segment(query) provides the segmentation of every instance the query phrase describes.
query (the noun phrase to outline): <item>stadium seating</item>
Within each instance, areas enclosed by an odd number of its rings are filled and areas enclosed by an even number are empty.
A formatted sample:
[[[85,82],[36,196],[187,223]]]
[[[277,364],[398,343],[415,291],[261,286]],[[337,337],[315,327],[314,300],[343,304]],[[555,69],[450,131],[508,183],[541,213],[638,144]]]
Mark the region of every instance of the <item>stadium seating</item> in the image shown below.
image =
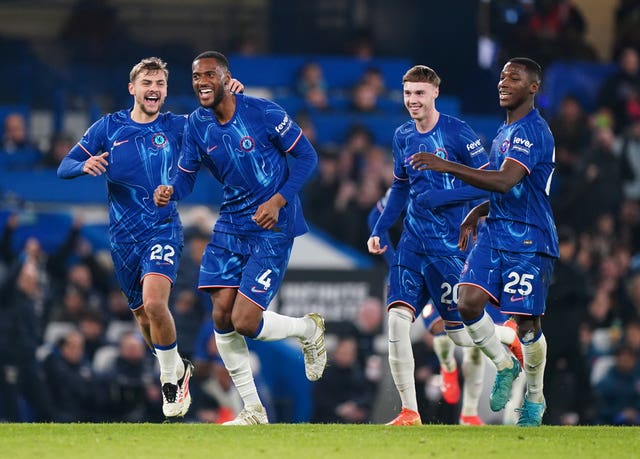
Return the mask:
[[[617,66],[613,64],[603,64],[592,62],[558,61],[548,67],[544,75],[542,92],[538,99],[542,98],[547,113],[554,114],[560,102],[565,95],[571,94],[577,97],[587,111],[592,111],[596,108],[598,91],[604,80],[616,70]]]
[[[412,65],[404,58],[376,58],[364,60],[338,56],[247,56],[231,55],[230,61],[234,76],[240,78],[252,94],[269,95],[294,116],[302,111],[307,111],[316,126],[319,144],[344,142],[350,126],[359,123],[370,129],[377,144],[389,148],[395,128],[407,120],[401,100],[381,99],[379,113],[363,114],[349,111],[349,90],[368,67],[375,67],[381,71],[388,86],[393,89],[403,73]],[[89,204],[106,202],[104,179],[98,178],[63,181],[57,178],[55,171],[9,172],[0,170],[0,191],[16,196],[21,200],[47,204],[64,203]],[[615,65],[574,62],[558,62],[548,68],[540,103],[549,112],[553,112],[563,96],[570,92],[578,96],[588,109],[594,107],[597,89],[604,79],[614,71]],[[311,59],[321,65],[330,90],[330,101],[334,109],[329,112],[310,111],[295,90],[295,84],[300,68]],[[501,115],[471,115],[462,112],[460,99],[454,95],[441,94],[436,103],[439,111],[464,119],[482,138],[485,144],[492,139],[503,120]],[[187,70],[171,69],[171,92],[165,108],[176,113],[190,113],[198,104],[186,80]],[[214,204],[220,200],[222,190],[214,181],[198,180],[193,193],[185,202],[193,204]],[[76,90],[86,95],[81,86],[73,83],[73,75],[96,75],[94,71],[82,65],[68,70],[60,81],[64,91]],[[111,80],[105,87],[114,94],[121,94],[123,107],[131,100],[116,80],[121,80],[121,74],[115,79],[113,73],[99,77]],[[0,121],[8,112],[17,111],[30,118],[30,107],[25,104],[0,106]],[[102,115],[94,102],[88,105],[91,121]],[[119,68],[117,72],[126,74],[129,69]],[[65,110],[62,102],[55,110]],[[62,118],[59,112],[53,119]],[[94,82],[93,77],[86,80]]]

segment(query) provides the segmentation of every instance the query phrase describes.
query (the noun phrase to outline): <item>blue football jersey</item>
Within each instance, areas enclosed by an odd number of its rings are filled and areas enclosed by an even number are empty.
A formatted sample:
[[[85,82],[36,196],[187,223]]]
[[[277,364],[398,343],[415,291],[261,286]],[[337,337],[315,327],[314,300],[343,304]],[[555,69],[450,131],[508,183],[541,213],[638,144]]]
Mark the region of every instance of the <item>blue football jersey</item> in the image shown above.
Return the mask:
[[[281,107],[269,100],[236,94],[236,108],[232,119],[223,125],[219,123],[210,109],[201,107],[195,110],[189,117],[179,164],[180,172],[178,180],[191,180],[203,164],[223,186],[223,200],[215,227],[216,231],[237,234],[249,234],[265,230],[251,219],[258,207],[279,192],[289,177],[288,153],[295,154],[292,150],[303,136],[301,129]],[[278,221],[273,231],[281,231],[293,237],[309,231],[303,216],[299,195],[295,194],[280,211]],[[184,179],[186,174],[192,178]]]
[[[63,161],[58,174],[67,179],[82,173],[77,167],[89,157],[108,151],[106,175],[108,193],[110,225],[109,232],[112,241],[122,243],[146,241],[159,234],[170,237],[182,238],[182,231],[176,203],[172,201],[168,206],[161,208],[156,207],[153,200],[153,194],[156,187],[171,180],[177,172],[177,163],[186,120],[186,116],[169,113],[161,113],[156,120],[150,123],[142,124],[133,121],[130,116],[130,110],[123,110],[104,116],[92,125]]]
[[[536,252],[558,258],[558,238],[550,203],[549,192],[555,164],[555,149],[553,137],[548,125],[536,108],[521,119],[508,125],[504,124],[493,141],[490,156],[491,168],[498,170],[506,159],[516,161],[526,169],[527,173],[522,180],[506,193],[491,192],[490,197],[490,210],[486,221],[493,248],[516,252]]]
[[[419,152],[431,152],[443,158],[475,168],[485,167],[488,163],[487,155],[478,136],[466,123],[456,118],[441,113],[438,121],[432,130],[426,133],[418,132],[413,120],[407,122],[396,129],[393,141],[394,175],[398,180],[408,180],[410,185],[409,200],[403,226],[403,242],[405,246],[417,252],[441,255],[460,253],[458,247],[459,225],[470,209],[469,203],[457,204],[432,208],[422,206],[416,202],[416,197],[427,190],[434,189],[454,190],[467,185],[461,180],[451,175],[429,170],[421,171],[415,170],[408,162],[412,155]]]

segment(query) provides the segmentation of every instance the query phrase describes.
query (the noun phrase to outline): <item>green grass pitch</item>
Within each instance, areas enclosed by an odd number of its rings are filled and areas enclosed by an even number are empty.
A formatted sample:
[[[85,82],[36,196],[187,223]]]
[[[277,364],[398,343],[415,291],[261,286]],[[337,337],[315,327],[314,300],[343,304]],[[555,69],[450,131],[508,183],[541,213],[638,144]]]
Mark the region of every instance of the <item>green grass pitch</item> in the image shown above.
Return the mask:
[[[576,427],[544,426],[537,428],[520,428],[512,426],[482,426],[430,425],[415,427],[397,427],[378,425],[275,424],[262,426],[234,427],[207,424],[0,424],[0,457],[14,459],[21,458],[38,459],[55,458],[180,459],[185,458],[232,459],[290,459],[413,458],[494,458],[537,459],[640,458],[640,428],[628,427]]]

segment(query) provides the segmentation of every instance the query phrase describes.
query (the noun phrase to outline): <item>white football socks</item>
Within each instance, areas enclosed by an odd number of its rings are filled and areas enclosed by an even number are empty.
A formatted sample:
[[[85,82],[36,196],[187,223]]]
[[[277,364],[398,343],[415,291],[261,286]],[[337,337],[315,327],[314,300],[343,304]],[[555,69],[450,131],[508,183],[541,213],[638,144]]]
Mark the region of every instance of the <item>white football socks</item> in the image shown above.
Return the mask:
[[[446,335],[438,335],[433,337],[433,349],[439,361],[441,368],[448,372],[454,371],[457,367],[454,351],[455,349],[455,343]]]
[[[258,395],[250,365],[249,351],[244,337],[235,331],[228,333],[221,333],[215,332],[216,343],[221,357],[243,401],[245,406],[262,405],[261,401]]]
[[[547,348],[546,337],[542,333],[537,340],[531,343],[523,343],[524,364],[524,369],[526,377],[527,387],[525,395],[528,401],[539,403],[543,401],[543,384],[544,372],[546,364]]]
[[[497,336],[501,343],[508,345],[512,344],[517,337],[516,332],[512,329],[508,327],[499,325],[495,325],[495,332]]]
[[[482,351],[477,347],[464,347],[463,352],[462,366],[463,382],[461,416],[477,416],[479,401],[483,388],[484,370],[485,360]]]
[[[482,350],[496,366],[497,370],[501,370],[512,366],[512,362],[510,357],[505,348],[498,338],[495,332],[495,324],[489,315],[483,311],[482,317],[477,321],[470,325],[465,324],[465,328],[468,332],[476,346]]]
[[[176,343],[174,346],[169,349],[160,349],[154,346],[155,354],[158,360],[160,369],[160,378],[161,384],[169,383],[173,384],[177,384],[180,367],[183,366],[182,361],[178,352],[177,345]]]
[[[412,315],[409,311],[395,307],[390,310],[388,320],[389,356],[388,356],[391,374],[401,399],[402,407],[418,412],[415,385],[415,365],[410,337],[410,328],[413,319]]]
[[[263,341],[275,341],[285,339],[291,337],[302,339],[308,338],[315,330],[316,326],[312,319],[301,318],[297,318],[286,316],[270,311],[263,311],[263,323],[261,331],[255,339]]]

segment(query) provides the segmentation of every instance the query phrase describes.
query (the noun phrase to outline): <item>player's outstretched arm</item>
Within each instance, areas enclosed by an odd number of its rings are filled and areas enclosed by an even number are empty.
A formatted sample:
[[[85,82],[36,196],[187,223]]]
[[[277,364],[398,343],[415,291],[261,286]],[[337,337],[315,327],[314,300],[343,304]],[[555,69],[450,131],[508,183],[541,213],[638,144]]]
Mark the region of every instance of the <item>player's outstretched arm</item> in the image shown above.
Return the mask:
[[[481,189],[503,193],[507,192],[521,180],[528,172],[524,167],[515,161],[507,160],[503,161],[500,170],[474,169],[462,164],[446,160],[439,157],[434,154],[426,152],[419,152],[411,156],[410,161],[410,165],[417,171],[431,170],[444,173],[449,173],[459,178],[468,184]]]

